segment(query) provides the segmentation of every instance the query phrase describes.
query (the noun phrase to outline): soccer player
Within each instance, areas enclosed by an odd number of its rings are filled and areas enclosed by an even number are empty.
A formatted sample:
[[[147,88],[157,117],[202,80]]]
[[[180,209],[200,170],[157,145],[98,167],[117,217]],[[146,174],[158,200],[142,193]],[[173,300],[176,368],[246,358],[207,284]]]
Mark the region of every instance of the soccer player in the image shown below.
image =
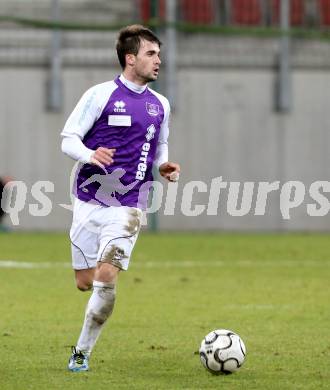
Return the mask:
[[[123,28],[119,33],[116,48],[119,61],[123,71],[121,75],[113,80],[92,87],[82,97],[68,119],[62,132],[62,151],[80,163],[76,175],[74,187],[75,200],[72,226],[70,232],[73,265],[77,287],[84,291],[92,289],[92,293],[86,308],[84,323],[76,346],[72,348],[72,353],[68,367],[71,371],[87,371],[89,367],[89,356],[106,321],[111,315],[114,307],[116,294],[116,285],[120,271],[128,268],[131,254],[140,229],[142,210],[146,208],[148,192],[152,181],[152,166],[158,167],[160,174],[169,181],[176,181],[180,170],[179,164],[168,162],[168,127],[170,108],[168,100],[163,96],[149,88],[147,84],[157,79],[161,62],[160,57],[161,42],[152,31],[140,25],[133,25]]]

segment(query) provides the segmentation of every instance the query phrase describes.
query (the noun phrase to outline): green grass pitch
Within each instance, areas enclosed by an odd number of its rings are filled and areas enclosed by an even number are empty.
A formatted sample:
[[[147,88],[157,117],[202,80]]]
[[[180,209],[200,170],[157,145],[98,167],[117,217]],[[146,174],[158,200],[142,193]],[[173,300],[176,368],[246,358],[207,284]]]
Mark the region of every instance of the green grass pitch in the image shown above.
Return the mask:
[[[138,240],[129,271],[120,276],[115,312],[104,329],[92,355],[90,373],[71,373],[66,370],[71,345],[75,344],[82,324],[83,314],[89,294],[76,291],[70,266],[69,242],[65,234],[8,233],[0,235],[0,297],[1,301],[0,324],[0,389],[9,389],[236,389],[330,389],[330,239],[327,235],[307,234],[183,234],[151,234],[143,232]],[[197,352],[202,338],[210,331],[217,328],[225,328],[237,331],[247,346],[247,357],[244,365],[237,373],[225,376],[213,376],[202,367]],[[3,260],[26,262],[26,268],[5,268]],[[40,265],[31,269],[31,262]]]

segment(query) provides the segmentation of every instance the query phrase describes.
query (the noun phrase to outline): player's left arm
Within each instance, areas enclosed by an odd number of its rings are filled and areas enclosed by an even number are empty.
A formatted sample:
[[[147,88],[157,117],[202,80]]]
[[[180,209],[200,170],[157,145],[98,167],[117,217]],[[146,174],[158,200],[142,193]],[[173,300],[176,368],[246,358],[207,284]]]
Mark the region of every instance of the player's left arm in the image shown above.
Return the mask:
[[[175,182],[179,180],[180,169],[180,165],[178,163],[170,162],[165,162],[159,167],[159,171],[162,177],[166,178],[167,180],[171,182]]]
[[[178,163],[170,162],[168,160],[168,147],[169,125],[170,107],[167,101],[167,104],[165,108],[165,112],[164,119],[161,126],[160,131],[157,147],[155,160],[155,164],[158,168],[160,175],[169,181],[174,182],[179,180],[180,167]]]

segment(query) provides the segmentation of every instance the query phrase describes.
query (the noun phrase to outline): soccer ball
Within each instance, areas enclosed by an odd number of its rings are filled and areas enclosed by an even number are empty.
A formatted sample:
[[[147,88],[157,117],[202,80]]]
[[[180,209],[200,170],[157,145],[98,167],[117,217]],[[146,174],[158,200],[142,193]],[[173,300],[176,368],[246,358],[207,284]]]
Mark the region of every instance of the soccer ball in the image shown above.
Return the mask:
[[[223,329],[219,329],[213,331],[206,335],[201,344],[199,352],[201,362],[212,374],[228,374],[238,370],[242,365],[244,361],[246,353],[246,348],[241,338],[235,333],[230,330]]]

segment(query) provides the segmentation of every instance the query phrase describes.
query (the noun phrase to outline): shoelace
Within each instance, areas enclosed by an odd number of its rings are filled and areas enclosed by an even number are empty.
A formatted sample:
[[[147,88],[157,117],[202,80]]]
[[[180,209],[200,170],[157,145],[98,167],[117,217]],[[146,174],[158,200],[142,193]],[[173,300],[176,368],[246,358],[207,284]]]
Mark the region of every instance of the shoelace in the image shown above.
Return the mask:
[[[85,357],[81,351],[78,352],[76,348],[76,347],[73,346],[72,348],[73,358],[76,362],[77,364],[82,365],[84,362]]]

